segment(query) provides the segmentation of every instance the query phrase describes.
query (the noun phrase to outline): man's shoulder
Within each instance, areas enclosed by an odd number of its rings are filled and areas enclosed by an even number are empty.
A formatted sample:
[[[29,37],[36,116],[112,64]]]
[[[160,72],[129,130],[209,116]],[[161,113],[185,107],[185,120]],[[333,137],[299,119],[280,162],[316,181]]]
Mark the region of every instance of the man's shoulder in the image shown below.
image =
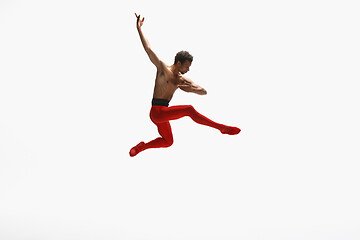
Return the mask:
[[[167,71],[169,71],[169,67],[166,63],[161,60],[160,61],[160,65],[158,69],[157,68],[158,72],[159,72],[163,73]]]
[[[185,76],[181,74],[180,76],[180,80],[185,80],[189,82],[193,83],[193,82],[190,78],[186,77]]]
[[[163,67],[167,68],[165,69],[170,69],[170,65],[169,65],[163,61],[161,59],[160,61]]]

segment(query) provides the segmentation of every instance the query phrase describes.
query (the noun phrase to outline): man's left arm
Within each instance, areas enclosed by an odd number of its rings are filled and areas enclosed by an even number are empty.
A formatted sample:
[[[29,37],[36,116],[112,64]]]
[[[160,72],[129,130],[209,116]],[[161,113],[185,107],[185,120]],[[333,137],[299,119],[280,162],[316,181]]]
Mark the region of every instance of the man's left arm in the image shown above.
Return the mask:
[[[182,75],[182,79],[179,85],[178,85],[180,89],[186,92],[192,92],[201,95],[206,95],[207,93],[207,91],[202,87],[196,84],[191,80],[190,79],[183,76]]]

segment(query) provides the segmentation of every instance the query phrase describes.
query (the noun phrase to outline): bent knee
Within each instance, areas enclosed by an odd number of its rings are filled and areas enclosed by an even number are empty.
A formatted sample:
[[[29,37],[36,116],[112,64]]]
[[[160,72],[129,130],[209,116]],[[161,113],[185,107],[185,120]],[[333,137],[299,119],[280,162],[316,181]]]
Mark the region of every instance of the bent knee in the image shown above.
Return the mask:
[[[195,110],[193,106],[191,105],[186,105],[186,109],[189,110]]]
[[[194,113],[195,111],[194,107],[191,105],[187,105],[186,108],[187,113],[190,114]]]
[[[169,139],[165,140],[165,142],[164,147],[168,147],[172,146],[174,141],[172,140],[174,139]]]

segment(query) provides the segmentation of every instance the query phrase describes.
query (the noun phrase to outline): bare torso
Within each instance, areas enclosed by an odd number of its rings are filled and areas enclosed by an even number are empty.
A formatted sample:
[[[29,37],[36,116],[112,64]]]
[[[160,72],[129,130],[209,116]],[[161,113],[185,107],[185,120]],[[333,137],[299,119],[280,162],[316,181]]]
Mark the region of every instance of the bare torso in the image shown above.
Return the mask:
[[[163,65],[162,70],[158,70],[156,75],[154,91],[153,96],[153,98],[158,98],[170,100],[172,99],[174,93],[177,89],[182,79],[182,75],[180,73],[177,75],[172,72],[169,65],[168,67],[166,64],[162,63]]]

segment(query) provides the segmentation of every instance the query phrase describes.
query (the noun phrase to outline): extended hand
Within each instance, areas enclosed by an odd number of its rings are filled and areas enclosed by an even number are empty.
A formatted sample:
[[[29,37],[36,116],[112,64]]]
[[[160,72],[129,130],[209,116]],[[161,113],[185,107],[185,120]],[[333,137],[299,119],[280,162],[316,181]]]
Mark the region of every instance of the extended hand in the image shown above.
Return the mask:
[[[142,20],[140,18],[140,13],[138,16],[135,12],[135,16],[137,17],[137,27],[138,29],[142,27],[144,20],[144,16]]]

